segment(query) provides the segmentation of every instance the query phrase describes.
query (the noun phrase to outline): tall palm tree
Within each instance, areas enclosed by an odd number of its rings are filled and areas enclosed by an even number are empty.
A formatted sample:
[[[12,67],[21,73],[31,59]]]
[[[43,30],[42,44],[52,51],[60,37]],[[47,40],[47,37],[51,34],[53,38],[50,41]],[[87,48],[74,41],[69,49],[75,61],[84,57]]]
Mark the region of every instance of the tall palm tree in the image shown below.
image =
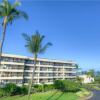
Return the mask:
[[[26,41],[26,43],[25,47],[28,47],[26,48],[30,51],[29,52],[33,54],[34,59],[34,63],[32,75],[31,80],[29,86],[28,96],[28,100],[30,100],[30,99],[31,85],[32,87],[34,77],[36,65],[38,54],[44,53],[48,47],[52,45],[50,42],[49,42],[44,45],[43,46],[43,41],[45,37],[46,36],[41,35],[37,30],[34,35],[28,36],[28,35],[24,33],[23,35]]]
[[[0,2],[0,17],[2,21],[2,26],[3,30],[2,35],[0,41],[0,60],[1,62],[1,58],[2,50],[5,38],[7,25],[10,24],[12,24],[14,20],[20,18],[21,17],[25,17],[23,18],[28,19],[28,17],[26,13],[22,11],[17,9],[18,5],[19,7],[21,3],[17,1],[13,4],[11,3],[7,0],[2,0],[2,2]]]

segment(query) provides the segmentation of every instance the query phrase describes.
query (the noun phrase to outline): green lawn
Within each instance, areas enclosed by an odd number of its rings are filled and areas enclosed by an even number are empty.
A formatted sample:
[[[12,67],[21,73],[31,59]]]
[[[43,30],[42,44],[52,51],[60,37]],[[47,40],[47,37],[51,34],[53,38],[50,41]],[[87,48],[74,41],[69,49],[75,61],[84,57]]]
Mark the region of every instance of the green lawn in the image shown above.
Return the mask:
[[[40,93],[36,93],[31,95],[31,97],[32,99],[30,100],[78,100],[78,96],[74,93],[65,93],[58,91],[48,91],[50,92]],[[10,97],[0,98],[0,100],[27,100],[27,96],[14,96]]]

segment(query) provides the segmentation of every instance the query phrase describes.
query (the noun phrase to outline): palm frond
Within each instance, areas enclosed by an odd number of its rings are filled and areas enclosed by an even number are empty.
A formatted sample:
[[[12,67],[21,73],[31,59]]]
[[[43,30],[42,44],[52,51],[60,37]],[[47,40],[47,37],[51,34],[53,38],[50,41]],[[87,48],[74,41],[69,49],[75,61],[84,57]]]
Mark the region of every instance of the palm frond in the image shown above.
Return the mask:
[[[22,2],[16,1],[15,2],[12,6],[12,8],[16,8],[16,7],[21,5],[21,3]]]
[[[49,42],[43,46],[40,50],[40,53],[44,53],[49,46],[52,46],[52,43]]]
[[[24,17],[22,18],[28,19],[28,17],[27,13],[26,13],[23,11],[18,10],[18,13],[19,17]]]
[[[50,42],[49,42],[43,46],[43,41],[45,36],[40,34],[40,33],[36,31],[34,35],[28,36],[27,34],[23,34],[24,37],[26,41],[26,43],[25,47],[27,47],[29,51],[30,52],[37,55],[41,53],[44,53],[48,47],[52,45]]]
[[[33,51],[34,53],[34,42],[32,42],[32,40],[30,36],[27,35],[29,34],[23,33],[22,35],[24,38],[26,42],[25,46],[28,50],[28,51],[32,53]]]
[[[23,33],[22,35],[26,41],[31,41],[30,36],[27,35],[29,34]]]
[[[28,15],[23,11],[17,9],[17,7],[21,5],[21,3],[17,1],[13,4],[12,4],[7,0],[3,0],[0,4],[0,15],[3,17],[7,16],[7,23],[11,23],[11,25],[14,20],[19,18],[22,17],[26,19],[28,19]]]

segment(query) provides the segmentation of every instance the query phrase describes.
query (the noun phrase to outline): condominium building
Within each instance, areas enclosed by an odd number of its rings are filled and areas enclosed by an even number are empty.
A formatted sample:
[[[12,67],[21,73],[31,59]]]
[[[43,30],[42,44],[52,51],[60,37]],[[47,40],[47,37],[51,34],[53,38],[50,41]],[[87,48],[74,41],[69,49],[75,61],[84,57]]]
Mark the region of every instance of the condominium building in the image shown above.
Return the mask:
[[[27,85],[31,78],[32,73],[32,69],[34,66],[34,58],[30,57],[14,55],[10,54],[2,54],[2,58],[0,64],[1,62],[0,69],[0,84],[13,83],[17,84],[18,85],[25,84]],[[48,84],[52,84],[55,80],[60,79],[75,79],[76,75],[76,69],[75,65],[76,63],[72,61],[66,61],[56,60],[42,59],[38,58],[36,64],[35,73],[33,81],[36,84],[44,84],[42,83]]]

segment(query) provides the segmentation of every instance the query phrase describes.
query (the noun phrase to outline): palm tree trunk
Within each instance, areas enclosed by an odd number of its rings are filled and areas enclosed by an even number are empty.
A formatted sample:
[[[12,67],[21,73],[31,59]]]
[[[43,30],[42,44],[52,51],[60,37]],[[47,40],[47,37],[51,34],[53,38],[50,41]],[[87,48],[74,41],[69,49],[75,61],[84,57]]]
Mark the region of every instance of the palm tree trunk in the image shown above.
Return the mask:
[[[5,38],[6,30],[7,21],[7,17],[5,17],[3,21],[3,31],[0,42],[0,67],[1,65],[1,60],[2,56],[1,58],[2,54],[2,51]]]
[[[5,17],[3,23],[3,30],[2,37],[0,43],[0,60],[1,62],[1,58],[2,50],[5,38],[6,30],[7,21],[7,17]]]
[[[33,80],[34,78],[36,65],[37,58],[37,54],[35,54],[34,57],[34,65],[32,75],[31,79],[29,83],[29,87],[28,94],[28,100],[30,100],[31,89],[33,84]]]

